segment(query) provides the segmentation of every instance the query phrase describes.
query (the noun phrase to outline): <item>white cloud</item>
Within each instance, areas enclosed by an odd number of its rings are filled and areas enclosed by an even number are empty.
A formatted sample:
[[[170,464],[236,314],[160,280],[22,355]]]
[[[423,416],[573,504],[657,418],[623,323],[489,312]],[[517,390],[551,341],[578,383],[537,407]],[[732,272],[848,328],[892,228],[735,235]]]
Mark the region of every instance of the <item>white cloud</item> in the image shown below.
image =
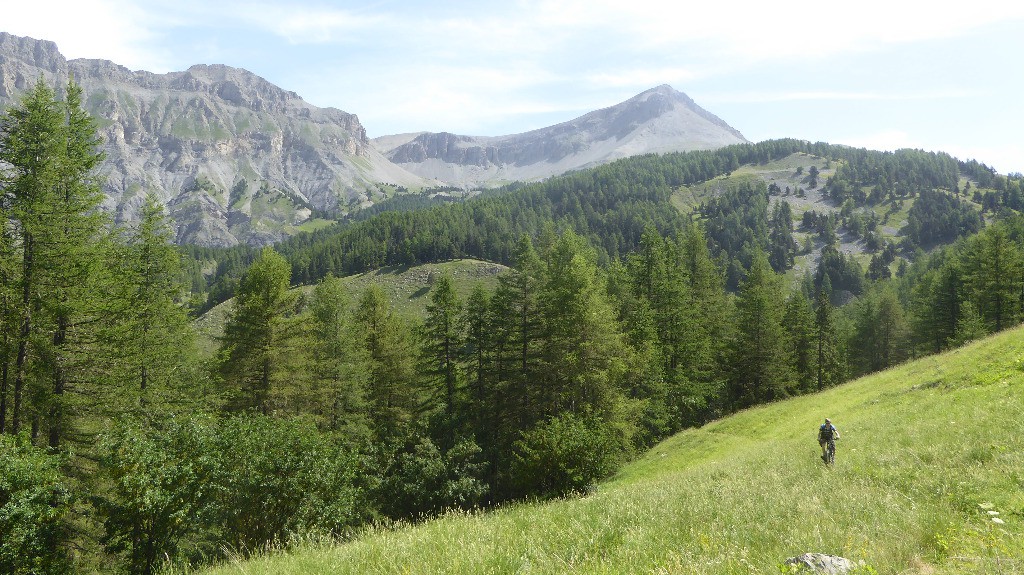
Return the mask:
[[[818,58],[843,52],[870,50],[886,45],[960,36],[986,24],[1024,19],[1024,4],[993,0],[979,0],[968,7],[950,0],[927,1],[865,0],[856,3],[797,0],[782,3],[759,0],[743,1],[687,2],[652,0],[590,0],[584,1],[541,0],[524,3],[539,14],[538,21],[554,27],[584,28],[601,31],[608,41],[628,51],[644,52],[688,50],[693,55],[754,61],[783,58]]]
[[[150,15],[144,8],[129,0],[56,0],[44,4],[34,3],[9,3],[3,10],[2,29],[11,34],[55,41],[60,51],[68,58],[93,58],[110,60],[130,68],[163,71],[162,64],[167,61],[162,50],[157,46]]]
[[[979,91],[962,89],[952,89],[950,90],[928,90],[917,92],[862,91],[784,91],[780,92],[752,91],[720,93],[706,93],[702,95],[702,101],[710,103],[753,103],[811,101],[909,101],[966,98],[980,97]]]
[[[291,44],[321,44],[350,41],[353,35],[377,30],[383,33],[391,24],[391,19],[385,14],[362,14],[349,10],[316,6],[305,6],[295,3],[267,2],[244,6],[236,5],[235,17],[247,23],[269,31],[285,39]]]

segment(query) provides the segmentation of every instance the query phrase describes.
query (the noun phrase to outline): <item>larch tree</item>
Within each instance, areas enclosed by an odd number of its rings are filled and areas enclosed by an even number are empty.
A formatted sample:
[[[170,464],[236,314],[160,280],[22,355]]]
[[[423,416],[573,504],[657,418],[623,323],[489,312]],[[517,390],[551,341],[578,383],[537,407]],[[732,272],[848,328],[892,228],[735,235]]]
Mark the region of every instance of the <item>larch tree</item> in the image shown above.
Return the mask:
[[[290,390],[282,389],[286,384],[295,385],[290,376],[293,361],[300,356],[295,346],[301,342],[300,327],[296,314],[297,296],[289,291],[291,267],[285,259],[270,247],[266,247],[242,277],[224,334],[219,353],[219,373],[225,385],[229,410],[254,410],[265,415],[279,408],[291,408],[286,399]]]
[[[427,316],[421,334],[421,357],[423,368],[422,372],[427,381],[427,387],[432,403],[440,409],[441,417],[439,433],[443,450],[455,445],[457,432],[461,425],[458,420],[465,402],[462,396],[462,385],[460,381],[459,350],[463,347],[464,329],[462,322],[462,304],[455,292],[451,276],[443,273],[436,281],[431,290],[431,300],[427,307]]]
[[[94,121],[81,107],[81,89],[70,81],[64,102],[58,101],[53,90],[40,80],[24,97],[21,103],[8,111],[0,128],[0,162],[3,166],[2,184],[6,214],[17,230],[18,294],[9,316],[19,326],[14,341],[14,381],[11,429],[16,433],[30,414],[33,418],[33,432],[40,431],[45,422],[49,446],[58,448],[69,432],[69,392],[78,391],[82,397],[89,372],[90,349],[96,342],[93,328],[102,307],[97,283],[103,272],[102,268],[106,219],[98,208],[103,196],[92,173],[104,156],[96,150],[99,142]],[[26,384],[33,383],[32,405],[26,405]]]
[[[817,295],[814,322],[814,335],[816,379],[817,390],[821,390],[840,383],[845,376],[844,348],[836,324],[835,311],[831,304],[829,294],[824,290],[820,290]]]
[[[779,278],[775,275],[763,253],[758,253],[741,287],[736,306],[737,334],[731,350],[731,400],[735,409],[788,397],[794,389],[795,379],[792,368],[791,351],[787,344],[788,339],[783,322],[784,302]]]
[[[421,404],[415,384],[415,358],[414,347],[406,328],[396,316],[382,289],[376,285],[371,285],[363,293],[357,305],[355,315],[356,323],[363,335],[362,344],[368,356],[369,377],[367,387],[367,398],[371,424],[378,439],[389,440],[403,435],[413,420]]]
[[[999,331],[1013,324],[1017,320],[1022,291],[1021,284],[1021,276],[1024,265],[1024,255],[1019,245],[1011,239],[1005,228],[997,225],[985,230],[970,240],[962,261],[969,298],[982,318],[984,318],[991,330]]]
[[[107,336],[114,349],[110,354],[117,368],[114,374],[118,380],[106,402],[112,406],[129,399],[129,405],[120,405],[122,410],[147,412],[155,407],[161,410],[171,408],[177,402],[196,396],[193,389],[188,393],[182,388],[197,379],[195,342],[187,312],[183,304],[185,292],[181,277],[181,254],[171,242],[172,232],[163,207],[155,196],[148,195],[142,210],[141,219],[114,254],[114,297],[109,311],[112,316]]]
[[[321,426],[334,431],[339,431],[353,440],[368,439],[370,426],[367,417],[368,409],[366,391],[368,377],[366,353],[359,340],[348,293],[340,279],[328,274],[314,289],[308,308],[310,327],[313,379],[310,390],[309,409],[321,419]]]

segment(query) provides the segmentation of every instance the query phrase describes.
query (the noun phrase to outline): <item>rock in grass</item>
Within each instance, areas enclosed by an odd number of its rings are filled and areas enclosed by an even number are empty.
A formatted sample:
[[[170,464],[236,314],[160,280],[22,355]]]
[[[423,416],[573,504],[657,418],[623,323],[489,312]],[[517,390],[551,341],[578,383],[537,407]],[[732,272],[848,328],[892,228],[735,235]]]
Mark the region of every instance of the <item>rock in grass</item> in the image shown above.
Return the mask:
[[[800,556],[788,558],[784,563],[787,565],[801,566],[807,568],[810,572],[831,575],[843,575],[852,571],[854,567],[853,563],[849,560],[842,557],[817,553],[806,553]]]

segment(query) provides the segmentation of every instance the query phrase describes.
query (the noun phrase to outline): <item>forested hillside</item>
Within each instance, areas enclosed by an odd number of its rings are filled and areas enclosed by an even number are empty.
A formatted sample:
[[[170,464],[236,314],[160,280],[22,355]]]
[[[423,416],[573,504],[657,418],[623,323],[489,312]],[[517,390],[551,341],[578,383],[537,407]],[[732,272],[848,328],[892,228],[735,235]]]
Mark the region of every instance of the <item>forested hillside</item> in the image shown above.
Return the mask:
[[[18,573],[122,570],[151,574],[164,561],[195,564],[317,535],[340,537],[365,524],[424,519],[444,510],[580,492],[665,436],[748,407],[818,390],[1015,325],[1024,317],[1024,220],[1012,212],[1023,182],[943,155],[909,151],[889,154],[787,140],[692,153],[642,157],[470,200],[414,210],[388,211],[256,251],[192,250],[185,260],[170,242],[170,227],[156,199],[150,199],[141,224],[127,229],[102,220],[93,169],[97,164],[95,128],[70,85],[66,102],[41,83],[3,118],[0,140],[3,192],[0,425],[0,533],[0,571]],[[443,272],[427,283],[425,314],[419,320],[399,314],[381,287],[371,284],[353,298],[338,277],[387,265],[413,266],[469,256],[512,266],[489,284],[459,286]],[[782,190],[759,178],[731,178],[743,166],[766,165],[794,154],[813,156],[828,180],[814,183],[832,196],[827,213],[796,217]],[[875,255],[889,260],[866,273],[839,242],[837,231],[861,225],[865,235],[877,232],[864,209],[906,210],[907,228],[940,231],[932,235],[879,236]],[[213,357],[203,360],[185,310],[233,297]],[[798,259],[797,232],[810,236],[819,264],[801,276],[785,275]],[[681,205],[680,193],[698,183],[715,189]],[[204,266],[218,265],[207,299]],[[807,219],[818,231],[796,229]]]

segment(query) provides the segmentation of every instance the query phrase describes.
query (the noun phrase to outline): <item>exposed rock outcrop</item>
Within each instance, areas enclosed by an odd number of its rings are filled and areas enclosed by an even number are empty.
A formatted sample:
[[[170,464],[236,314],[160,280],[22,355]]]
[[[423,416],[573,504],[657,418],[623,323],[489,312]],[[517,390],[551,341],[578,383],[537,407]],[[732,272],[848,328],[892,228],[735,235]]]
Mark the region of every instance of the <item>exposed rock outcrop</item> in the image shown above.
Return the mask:
[[[337,210],[378,197],[380,182],[416,187],[424,184],[422,179],[395,166],[372,147],[356,115],[332,108],[320,108],[248,71],[223,65],[200,65],[168,74],[133,71],[109,61],[85,59],[66,61],[54,43],[0,33],[0,104],[9,105],[40,78],[61,92],[71,76],[83,88],[86,109],[97,118],[106,159],[100,171],[108,209],[120,221],[135,221],[147,192],[157,193],[175,219],[177,241],[205,245],[260,244],[283,239],[312,214],[312,209]],[[254,197],[258,190],[275,191]]]
[[[804,572],[827,575],[844,575],[851,572],[854,568],[854,564],[849,560],[845,558],[837,556],[817,553],[806,553],[797,557],[791,557],[785,561],[785,565],[789,565],[802,567]]]

